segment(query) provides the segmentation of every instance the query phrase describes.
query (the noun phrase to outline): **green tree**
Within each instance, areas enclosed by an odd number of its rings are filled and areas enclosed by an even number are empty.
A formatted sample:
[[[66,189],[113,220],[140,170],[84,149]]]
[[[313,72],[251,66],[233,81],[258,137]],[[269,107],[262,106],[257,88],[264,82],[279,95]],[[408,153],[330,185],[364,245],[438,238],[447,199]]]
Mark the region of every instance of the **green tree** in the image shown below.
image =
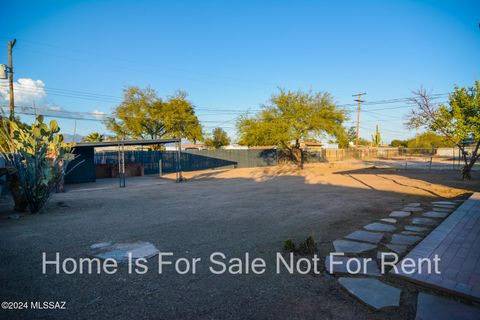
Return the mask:
[[[441,135],[460,149],[464,163],[462,170],[462,179],[471,179],[471,170],[480,155],[478,152],[480,145],[480,82],[476,81],[474,86],[469,88],[461,88],[455,86],[454,91],[449,97],[449,103],[436,105],[433,101],[431,96],[423,89],[416,91],[412,101],[417,107],[413,110],[408,125],[414,127],[419,124],[436,134]],[[470,153],[463,141],[470,140],[474,143],[473,151]]]
[[[100,132],[93,132],[84,137],[83,140],[85,142],[100,142],[104,141],[105,137],[104,135],[99,133]]]
[[[449,147],[453,147],[453,143],[451,142],[442,135],[438,135],[432,132],[428,131],[406,141],[408,148],[436,148]]]
[[[352,126],[347,130],[344,140],[341,136],[339,140],[338,138],[339,146],[341,148],[346,148],[350,147],[350,143],[355,144],[356,140],[356,127]],[[359,145],[364,146],[370,146],[371,142],[361,137],[359,137],[358,142]]]
[[[371,142],[364,138],[360,137],[359,138],[358,144],[361,146],[370,146],[371,144]]]
[[[346,139],[346,133],[342,124],[346,117],[346,112],[335,105],[330,94],[317,92],[288,91],[281,89],[279,93],[272,96],[270,105],[264,106],[262,111],[251,117],[244,115],[237,120],[237,128],[240,136],[239,143],[243,145],[253,146],[266,145],[276,145],[288,153],[297,164],[303,165],[300,141],[310,139],[323,135],[335,136],[338,140]]]
[[[165,101],[158,97],[155,91],[148,87],[144,89],[135,86],[124,89],[124,100],[114,111],[114,119],[107,121],[106,126],[120,138],[143,139],[176,138],[185,138],[195,142],[202,139],[202,129],[198,119],[195,114],[192,103],[187,98],[187,93],[180,91],[172,96],[167,97]]]
[[[353,144],[356,140],[356,127],[352,126],[348,129],[347,133],[348,141],[349,142],[353,142]]]
[[[212,134],[212,136],[206,139],[205,140],[205,145],[209,147],[214,147],[212,148],[218,149],[223,146],[229,145],[230,143],[230,139],[227,134],[223,129],[218,127],[218,128],[213,129]]]
[[[376,129],[374,134],[372,134],[372,146],[375,147],[379,147],[381,143],[381,136],[378,127],[378,125],[376,125]]]
[[[350,127],[346,132],[346,134],[337,139],[337,142],[340,148],[348,148],[350,147],[350,143],[353,142],[354,143],[356,139],[356,128],[354,127]]]
[[[408,142],[407,140],[403,140],[395,139],[391,141],[390,146],[395,147],[406,147],[404,148],[408,147]]]

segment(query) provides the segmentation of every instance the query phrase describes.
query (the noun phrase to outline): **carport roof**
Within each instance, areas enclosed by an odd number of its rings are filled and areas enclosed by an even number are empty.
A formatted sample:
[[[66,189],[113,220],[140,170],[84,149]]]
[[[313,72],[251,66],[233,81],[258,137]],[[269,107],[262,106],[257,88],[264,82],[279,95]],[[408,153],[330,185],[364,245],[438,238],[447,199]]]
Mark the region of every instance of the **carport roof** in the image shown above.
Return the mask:
[[[124,146],[135,145],[152,145],[159,144],[174,143],[181,142],[181,139],[177,138],[170,139],[163,139],[141,140],[131,140],[115,141],[93,142],[88,142],[76,143],[74,147],[101,147],[118,146],[123,144]]]

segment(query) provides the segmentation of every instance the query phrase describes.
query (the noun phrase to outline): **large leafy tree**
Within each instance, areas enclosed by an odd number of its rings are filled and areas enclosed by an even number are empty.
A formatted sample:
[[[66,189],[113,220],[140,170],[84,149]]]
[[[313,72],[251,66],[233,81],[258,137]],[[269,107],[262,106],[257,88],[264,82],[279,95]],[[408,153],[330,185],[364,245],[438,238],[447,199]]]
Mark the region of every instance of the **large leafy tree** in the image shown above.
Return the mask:
[[[300,146],[302,140],[311,139],[326,135],[334,136],[339,140],[346,140],[346,133],[342,124],[346,117],[346,112],[335,105],[330,94],[319,92],[309,92],[280,90],[278,94],[273,95],[269,105],[264,106],[262,111],[252,117],[245,115],[240,117],[237,122],[237,128],[240,136],[239,143],[243,145],[253,146],[264,145],[275,145],[286,151],[298,163],[302,164]]]
[[[160,99],[154,90],[148,87],[144,89],[132,86],[124,89],[124,101],[114,110],[114,118],[106,122],[107,128],[114,132],[119,138],[146,139],[173,138],[185,138],[193,141],[202,140],[202,129],[198,119],[195,114],[192,103],[188,100],[185,92],[180,91],[169,97],[165,100]]]
[[[461,151],[464,163],[462,170],[462,179],[471,179],[471,169],[480,156],[478,152],[480,145],[480,82],[476,81],[474,86],[469,88],[461,88],[455,85],[454,92],[450,95],[448,104],[435,104],[431,96],[423,89],[416,91],[412,100],[416,107],[412,112],[409,123],[411,127],[423,126],[435,133],[443,136],[453,144],[457,146]],[[470,141],[474,149],[470,151],[467,147],[466,141]]]
[[[230,143],[230,139],[227,134],[222,128],[218,127],[214,128],[212,132],[212,136],[206,139],[205,140],[205,145],[209,147],[212,147],[216,149],[219,149],[220,147],[228,145]]]

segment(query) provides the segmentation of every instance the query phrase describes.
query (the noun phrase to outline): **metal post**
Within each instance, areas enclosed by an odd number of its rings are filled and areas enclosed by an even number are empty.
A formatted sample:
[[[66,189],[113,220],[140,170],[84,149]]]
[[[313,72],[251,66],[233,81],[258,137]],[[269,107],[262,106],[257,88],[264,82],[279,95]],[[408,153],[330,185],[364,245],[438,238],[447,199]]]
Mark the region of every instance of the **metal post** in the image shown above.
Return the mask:
[[[183,180],[181,164],[181,141],[179,141],[175,143],[176,145],[176,182],[182,182]]]
[[[162,159],[160,159],[159,162],[159,176],[161,179],[162,175]]]
[[[124,144],[123,139],[119,144],[118,148],[119,148],[118,160],[119,166],[119,184],[120,188],[124,188],[125,186],[125,159],[124,154],[125,156]]]

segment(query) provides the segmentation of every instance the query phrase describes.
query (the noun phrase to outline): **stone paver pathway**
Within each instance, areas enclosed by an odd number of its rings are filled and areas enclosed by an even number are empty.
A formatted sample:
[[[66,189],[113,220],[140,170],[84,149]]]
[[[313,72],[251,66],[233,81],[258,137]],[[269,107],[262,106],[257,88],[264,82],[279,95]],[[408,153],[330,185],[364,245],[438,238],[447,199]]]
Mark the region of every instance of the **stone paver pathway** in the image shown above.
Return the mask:
[[[378,223],[372,223],[365,226],[364,225],[364,229],[371,231],[388,232],[392,232],[396,230],[397,229],[393,226],[388,224]]]
[[[423,209],[419,207],[406,207],[402,209],[403,211],[412,212],[416,212],[423,211]]]
[[[422,214],[422,216],[432,218],[443,218],[447,217],[449,213],[445,212],[432,211],[428,211],[428,212]]]
[[[352,240],[356,240],[374,243],[379,243],[383,237],[382,233],[371,232],[359,230],[351,233],[344,237],[347,239]]]
[[[417,225],[422,225],[433,226],[438,224],[439,223],[435,220],[428,218],[416,218],[412,219],[412,224]]]
[[[339,283],[351,294],[366,304],[377,310],[386,307],[390,307],[399,306],[401,290],[386,284],[376,279],[366,278],[340,278]]]
[[[372,244],[362,243],[354,241],[344,240],[340,239],[334,241],[333,244],[336,252],[353,253],[360,253],[371,250],[375,249],[377,246]]]
[[[421,284],[480,301],[480,193],[475,193],[438,226],[405,257],[416,261],[420,258],[428,258],[432,261],[436,255],[440,258],[439,267],[441,274],[428,274],[427,270],[428,264],[423,264],[421,269],[417,268],[412,274],[403,273],[400,268],[390,270],[393,274]]]
[[[391,244],[410,245],[414,244],[422,239],[422,238],[417,236],[413,236],[398,234],[394,234],[392,237]]]
[[[411,213],[410,212],[402,211],[392,211],[389,216],[392,217],[399,218],[403,217],[407,217],[411,215]]]
[[[413,226],[407,225],[406,227],[405,225],[405,230],[409,231],[420,232],[424,232],[428,230],[427,228],[423,227]]]

